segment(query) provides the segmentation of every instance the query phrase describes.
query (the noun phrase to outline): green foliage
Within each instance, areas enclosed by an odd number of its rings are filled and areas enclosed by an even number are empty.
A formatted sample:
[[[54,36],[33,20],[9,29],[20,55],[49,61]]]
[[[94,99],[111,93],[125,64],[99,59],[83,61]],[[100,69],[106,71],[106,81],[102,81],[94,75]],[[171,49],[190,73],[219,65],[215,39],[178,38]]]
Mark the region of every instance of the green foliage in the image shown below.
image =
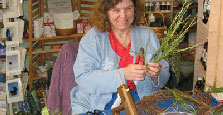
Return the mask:
[[[217,88],[214,86],[213,85],[210,89],[211,93],[223,93],[223,88]]]
[[[196,24],[196,17],[193,18],[192,21],[189,20],[190,16],[189,16],[185,18],[185,14],[186,14],[188,7],[192,4],[189,2],[185,2],[185,3],[182,8],[176,15],[173,20],[172,23],[168,29],[168,32],[166,36],[167,37],[161,38],[160,43],[161,44],[159,49],[156,51],[151,59],[152,60],[156,60],[153,62],[158,62],[162,59],[166,58],[166,57],[174,54],[177,53],[191,49],[200,45],[202,44],[197,44],[193,46],[188,47],[183,49],[179,49],[179,44],[183,41],[184,37],[184,36],[189,29],[190,28],[195,24]],[[182,29],[180,31],[179,29],[182,24],[184,25]],[[160,55],[161,51],[163,53]]]
[[[58,109],[55,110],[55,112],[50,113],[47,107],[45,106],[42,110],[42,112],[41,110],[42,115],[62,115],[61,111],[60,113]]]
[[[179,109],[180,107],[186,109],[184,110],[189,110],[189,112],[192,108],[194,114],[196,114],[196,109],[191,105],[187,104],[185,100],[184,101],[182,97],[188,97],[190,96],[183,95],[177,92],[166,87],[166,89],[168,89],[173,95],[174,102],[173,103],[172,107],[169,108],[162,113],[164,113],[170,110],[170,109],[174,109],[174,111],[179,111]]]

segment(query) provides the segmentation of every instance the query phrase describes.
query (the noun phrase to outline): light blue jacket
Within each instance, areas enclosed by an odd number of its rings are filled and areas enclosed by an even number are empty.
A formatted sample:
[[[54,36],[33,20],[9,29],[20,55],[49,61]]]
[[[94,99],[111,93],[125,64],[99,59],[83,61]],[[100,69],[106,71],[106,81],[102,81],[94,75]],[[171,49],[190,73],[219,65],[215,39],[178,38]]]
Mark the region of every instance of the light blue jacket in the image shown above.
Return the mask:
[[[85,35],[81,40],[80,43],[77,57],[73,68],[74,72],[76,78],[75,79],[78,85],[72,89],[71,94],[71,98],[72,114],[86,113],[88,111],[92,111],[96,109],[103,110],[106,104],[110,101],[112,97],[112,93],[117,92],[117,88],[120,86],[120,82],[116,74],[118,70],[121,74],[122,80],[125,84],[126,82],[124,77],[124,73],[123,68],[118,69],[120,58],[113,50],[111,47],[109,39],[109,32],[99,33],[95,28],[91,28]],[[156,35],[153,30],[147,28],[143,26],[137,26],[132,29],[131,44],[131,48],[134,52],[138,52],[142,46],[146,52],[145,60],[147,64],[154,53],[160,47],[159,42]],[[169,64],[164,60],[162,60],[158,63],[162,64],[162,70],[159,76],[159,83],[157,84],[152,81],[150,77],[146,77],[144,81],[135,81],[137,89],[138,94],[140,99],[153,93],[163,87],[169,79]],[[136,59],[136,55],[134,53],[130,52],[131,55],[134,56],[134,63]]]

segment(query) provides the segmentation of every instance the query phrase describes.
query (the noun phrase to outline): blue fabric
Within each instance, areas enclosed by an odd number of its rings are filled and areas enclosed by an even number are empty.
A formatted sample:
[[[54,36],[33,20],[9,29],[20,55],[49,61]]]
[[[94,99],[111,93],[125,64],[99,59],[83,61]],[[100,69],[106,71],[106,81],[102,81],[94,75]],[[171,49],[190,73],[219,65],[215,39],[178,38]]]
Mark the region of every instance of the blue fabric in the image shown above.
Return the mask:
[[[117,97],[117,93],[113,93],[112,96],[111,102],[110,100],[107,104],[106,104],[104,109],[107,110],[111,109],[111,108],[115,101]]]
[[[111,109],[111,108],[115,101],[117,97],[117,93],[113,93],[112,96],[111,102],[110,100],[105,106],[105,109],[103,110],[107,110]],[[137,91],[135,90],[130,90],[130,92],[134,102],[135,102],[139,101],[139,97]]]
[[[120,57],[115,53],[110,44],[109,37],[109,32],[102,32],[104,33],[98,32],[95,28],[91,28],[85,35],[81,40],[79,45],[77,58],[73,68],[74,68],[75,80],[78,85],[72,89],[70,94],[71,98],[72,114],[86,113],[88,111],[92,111],[96,109],[100,110],[104,110],[105,106],[112,98],[112,93],[117,92],[117,88],[121,85],[116,73],[120,71],[122,81],[126,84],[126,81],[124,77],[124,68],[118,68],[120,60]],[[154,31],[153,30],[143,26],[132,27],[131,46],[131,50],[130,55],[134,56],[134,63],[137,56],[132,52],[138,52],[142,46],[145,50],[145,62],[148,63],[155,51],[157,51],[159,47],[159,41]],[[139,98],[141,99],[145,96],[150,95],[157,91],[165,85],[169,78],[169,65],[164,59],[159,62],[162,66],[162,68],[159,77],[159,83],[157,84],[153,82],[149,76],[144,79],[146,80],[135,82]]]

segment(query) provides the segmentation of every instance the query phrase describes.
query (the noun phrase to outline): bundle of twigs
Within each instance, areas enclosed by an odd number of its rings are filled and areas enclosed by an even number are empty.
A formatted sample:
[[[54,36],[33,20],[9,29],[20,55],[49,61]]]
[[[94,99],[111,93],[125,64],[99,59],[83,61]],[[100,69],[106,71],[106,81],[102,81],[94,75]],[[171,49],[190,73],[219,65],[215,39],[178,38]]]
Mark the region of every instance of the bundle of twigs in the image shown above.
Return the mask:
[[[192,4],[189,2],[185,2],[185,3],[182,8],[176,15],[173,20],[172,23],[168,29],[168,31],[166,36],[167,37],[161,38],[160,43],[161,44],[159,49],[156,51],[151,59],[151,61],[155,62],[159,62],[162,59],[166,58],[166,57],[186,50],[191,49],[201,44],[196,44],[196,45],[181,49],[178,48],[179,44],[183,41],[184,37],[184,36],[189,29],[195,24],[196,24],[196,17],[193,18],[191,22],[190,19],[189,21],[190,15],[189,16],[185,18],[185,14],[186,14],[188,7]],[[180,25],[184,25],[182,29],[179,30],[180,26]],[[161,53],[162,51],[162,55]]]

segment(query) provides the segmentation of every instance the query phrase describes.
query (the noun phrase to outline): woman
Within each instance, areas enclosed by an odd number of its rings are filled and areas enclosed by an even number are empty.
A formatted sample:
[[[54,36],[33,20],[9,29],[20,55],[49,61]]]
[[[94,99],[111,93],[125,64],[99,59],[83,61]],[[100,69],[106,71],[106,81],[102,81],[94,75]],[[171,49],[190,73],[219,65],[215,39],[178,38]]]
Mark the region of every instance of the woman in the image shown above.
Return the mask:
[[[154,31],[143,26],[137,26],[143,15],[143,1],[139,0],[99,0],[93,13],[92,20],[94,27],[89,30],[81,40],[77,57],[74,67],[74,72],[78,86],[72,89],[71,94],[71,98],[72,114],[78,114],[96,110],[110,110],[121,103],[117,103],[117,89],[120,85],[120,83],[116,73],[120,72],[122,81],[127,84],[135,101],[137,101],[145,96],[147,96],[162,88],[169,78],[169,66],[166,61],[162,60],[158,63],[150,62],[150,59],[155,51],[159,48],[159,42]],[[145,52],[145,56],[144,56],[146,64],[140,60],[142,64],[135,64],[139,62],[137,52],[144,48]]]

